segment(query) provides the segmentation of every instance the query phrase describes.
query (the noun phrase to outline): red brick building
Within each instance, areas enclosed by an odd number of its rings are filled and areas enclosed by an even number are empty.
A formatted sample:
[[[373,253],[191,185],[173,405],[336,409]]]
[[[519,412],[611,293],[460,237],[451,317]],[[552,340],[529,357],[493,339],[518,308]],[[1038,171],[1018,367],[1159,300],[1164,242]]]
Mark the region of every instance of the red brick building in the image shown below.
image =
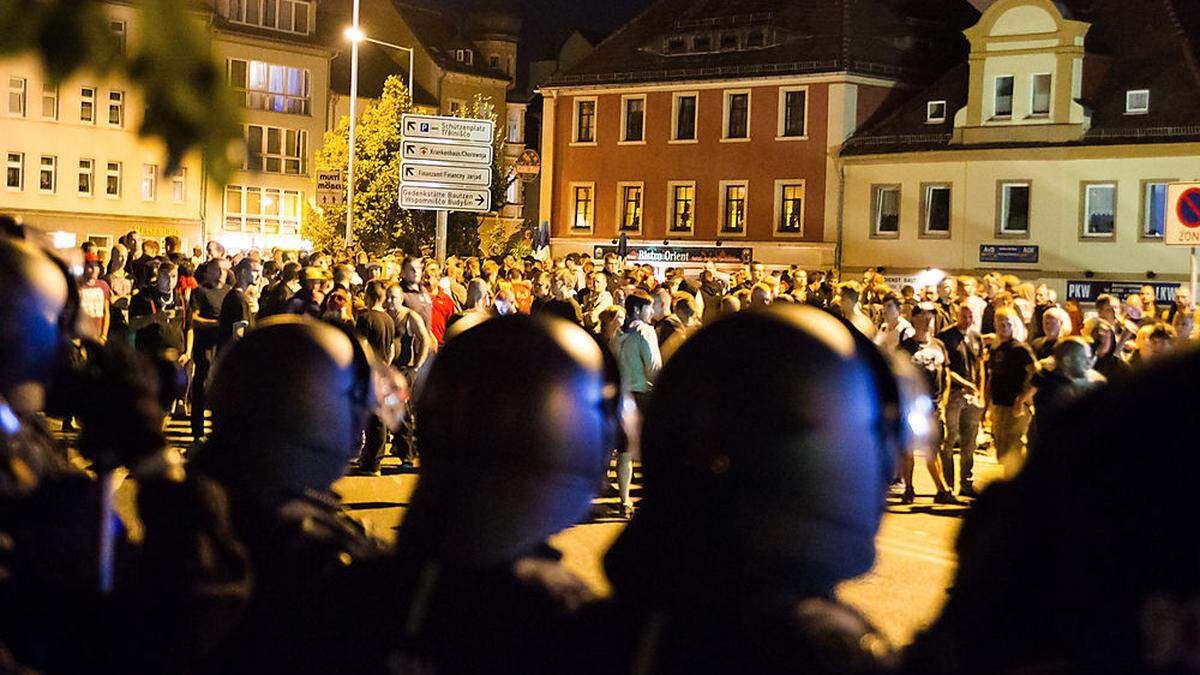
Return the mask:
[[[589,57],[543,85],[541,214],[550,222],[554,254],[596,249],[626,233],[631,244],[680,247],[721,245],[752,249],[754,257],[769,263],[825,266],[834,263],[838,238],[838,152],[845,138],[908,91],[944,71],[948,64],[966,52],[960,31],[979,16],[966,0],[661,0],[601,44]]]

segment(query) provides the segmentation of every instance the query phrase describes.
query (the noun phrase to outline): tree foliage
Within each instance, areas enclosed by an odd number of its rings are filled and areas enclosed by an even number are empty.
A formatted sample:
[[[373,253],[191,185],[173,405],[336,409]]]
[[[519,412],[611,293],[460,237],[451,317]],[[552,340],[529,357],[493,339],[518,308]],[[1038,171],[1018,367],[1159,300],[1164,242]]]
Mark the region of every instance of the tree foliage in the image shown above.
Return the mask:
[[[213,56],[209,31],[204,28],[204,16],[190,3],[177,0],[136,0],[140,16],[139,39],[128,53],[123,53],[100,0],[0,0],[0,54],[35,53],[51,82],[59,82],[81,70],[102,74],[114,73],[126,78],[144,94],[146,112],[140,131],[141,135],[162,139],[168,151],[166,172],[174,172],[188,151],[202,151],[208,173],[220,184],[230,174],[230,145],[241,138],[240,109],[225,81],[224,69]]]

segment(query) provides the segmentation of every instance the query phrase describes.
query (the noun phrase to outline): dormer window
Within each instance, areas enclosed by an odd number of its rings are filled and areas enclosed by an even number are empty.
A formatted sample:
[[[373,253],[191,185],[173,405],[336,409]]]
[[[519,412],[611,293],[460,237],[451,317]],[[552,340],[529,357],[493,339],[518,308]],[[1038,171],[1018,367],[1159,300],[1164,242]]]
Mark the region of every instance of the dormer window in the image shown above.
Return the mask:
[[[711,37],[706,35],[701,36],[697,36],[693,38],[693,52],[707,52],[711,51]]]
[[[736,50],[738,47],[738,35],[734,33],[725,33],[720,36],[720,50]]]
[[[456,60],[467,65],[473,65],[473,51],[469,49],[460,49],[455,52]]]
[[[761,31],[753,31],[748,33],[746,39],[746,48],[755,48],[764,46],[765,40],[764,33]]]
[[[927,102],[927,115],[926,124],[932,124],[943,123],[946,119],[947,105],[946,101],[942,100]]]
[[[1011,117],[1013,113],[1013,103],[1014,77],[1010,75],[1006,75],[996,77],[994,84],[993,117]]]
[[[666,50],[668,54],[677,54],[685,51],[685,41],[681,38],[670,38],[667,42]]]
[[[1125,114],[1129,115],[1140,114],[1145,114],[1149,112],[1150,94],[1149,90],[1128,90],[1126,94]]]

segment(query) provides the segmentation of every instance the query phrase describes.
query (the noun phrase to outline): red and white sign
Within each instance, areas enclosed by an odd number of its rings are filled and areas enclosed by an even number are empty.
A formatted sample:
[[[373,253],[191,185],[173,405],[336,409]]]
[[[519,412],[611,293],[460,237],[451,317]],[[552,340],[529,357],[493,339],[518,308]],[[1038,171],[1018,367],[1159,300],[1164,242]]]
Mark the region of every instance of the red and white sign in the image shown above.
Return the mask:
[[[1200,183],[1175,183],[1168,186],[1164,240],[1166,245],[1200,247]]]

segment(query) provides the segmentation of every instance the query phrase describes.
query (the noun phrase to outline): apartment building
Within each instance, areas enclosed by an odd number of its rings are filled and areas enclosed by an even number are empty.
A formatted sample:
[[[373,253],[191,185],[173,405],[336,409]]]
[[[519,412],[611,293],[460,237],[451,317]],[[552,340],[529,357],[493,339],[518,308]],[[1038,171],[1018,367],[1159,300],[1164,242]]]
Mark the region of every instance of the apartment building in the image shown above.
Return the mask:
[[[976,21],[979,13],[964,0],[900,4],[873,0],[805,2],[794,0],[661,0],[603,42],[579,63],[551,77],[539,90],[543,93],[541,218],[551,223],[552,249],[557,256],[572,251],[602,252],[624,234],[643,260],[686,261],[690,250],[702,249],[712,258],[721,247],[738,249],[733,259],[751,257],[775,265],[829,266],[835,262],[839,185],[835,161],[843,142],[862,125],[944,70],[967,52],[960,31]]]

